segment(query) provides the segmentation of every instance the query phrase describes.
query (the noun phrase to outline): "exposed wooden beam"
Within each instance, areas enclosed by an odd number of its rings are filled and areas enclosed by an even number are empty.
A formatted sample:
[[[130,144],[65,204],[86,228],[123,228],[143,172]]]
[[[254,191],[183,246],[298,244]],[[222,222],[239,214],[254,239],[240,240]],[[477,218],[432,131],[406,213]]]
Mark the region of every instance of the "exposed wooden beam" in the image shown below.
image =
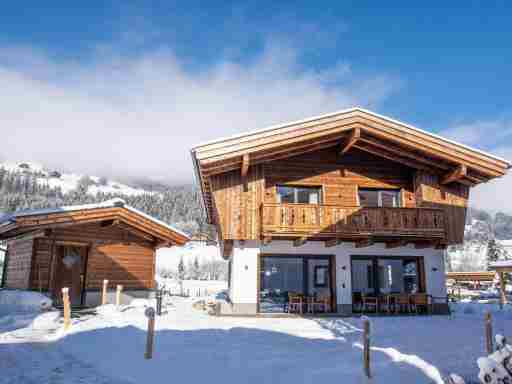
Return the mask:
[[[354,242],[355,249],[356,248],[361,248],[368,247],[374,244],[374,241],[371,239],[361,239],[363,240],[358,240]]]
[[[361,137],[361,131],[359,127],[355,127],[351,132],[349,136],[342,146],[340,150],[340,154],[342,155],[346,153]]]
[[[467,169],[466,165],[462,164],[455,169],[449,173],[444,176],[441,181],[441,184],[445,185],[454,182],[459,181],[467,175]]]
[[[100,227],[104,228],[119,224],[117,220],[109,219],[111,220],[105,220],[100,222]]]
[[[325,247],[333,247],[342,244],[342,240],[338,239],[330,239],[325,241]]]
[[[395,241],[390,241],[385,243],[385,248],[390,249],[404,246],[408,243],[404,240],[393,240]]]
[[[263,236],[263,237],[262,241],[265,246],[269,244],[270,244],[271,240],[272,242],[272,237],[270,236]]]
[[[293,246],[295,247],[299,247],[303,245],[307,242],[307,237],[304,236],[294,240],[293,242]]]
[[[417,249],[423,249],[430,248],[434,247],[436,243],[431,241],[418,241],[420,242],[415,242],[414,246],[416,250]]]
[[[242,157],[241,175],[244,179],[246,177],[249,169],[250,160],[249,158],[249,154],[244,154]]]
[[[377,156],[385,158],[392,161],[400,163],[411,168],[423,170],[428,172],[432,172],[432,167],[423,164],[417,161],[410,159],[405,158],[401,156],[391,153],[388,151],[377,148],[370,145],[361,141],[362,142],[354,144],[354,147]]]

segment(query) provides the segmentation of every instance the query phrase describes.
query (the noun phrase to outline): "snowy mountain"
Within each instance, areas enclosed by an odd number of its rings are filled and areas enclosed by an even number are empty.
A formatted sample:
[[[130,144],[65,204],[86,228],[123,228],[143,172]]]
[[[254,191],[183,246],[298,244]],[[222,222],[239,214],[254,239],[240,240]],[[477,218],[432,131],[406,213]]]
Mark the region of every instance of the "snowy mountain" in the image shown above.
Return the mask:
[[[79,182],[88,176],[83,174],[73,173],[66,173],[56,169],[50,169],[41,164],[33,162],[0,162],[0,167],[8,171],[21,173],[35,176],[39,185],[47,185],[51,188],[59,188],[63,193],[67,193],[77,188]],[[113,180],[109,180],[103,177],[95,176],[90,176],[90,184],[87,192],[94,195],[99,192],[106,193],[121,194],[131,196],[143,194],[149,192],[141,188],[130,186]]]

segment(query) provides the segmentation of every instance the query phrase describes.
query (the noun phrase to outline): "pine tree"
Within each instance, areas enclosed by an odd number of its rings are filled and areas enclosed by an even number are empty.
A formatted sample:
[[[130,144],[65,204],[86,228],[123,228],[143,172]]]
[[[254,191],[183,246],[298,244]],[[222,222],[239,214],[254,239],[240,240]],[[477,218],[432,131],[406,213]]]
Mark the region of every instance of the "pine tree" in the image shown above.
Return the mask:
[[[506,253],[503,247],[497,242],[495,238],[492,238],[488,240],[487,247],[487,265],[489,266],[490,263],[497,261],[503,258],[506,254]]]
[[[183,257],[182,256],[178,265],[178,279],[180,280],[184,280],[185,276],[185,265],[183,259]]]

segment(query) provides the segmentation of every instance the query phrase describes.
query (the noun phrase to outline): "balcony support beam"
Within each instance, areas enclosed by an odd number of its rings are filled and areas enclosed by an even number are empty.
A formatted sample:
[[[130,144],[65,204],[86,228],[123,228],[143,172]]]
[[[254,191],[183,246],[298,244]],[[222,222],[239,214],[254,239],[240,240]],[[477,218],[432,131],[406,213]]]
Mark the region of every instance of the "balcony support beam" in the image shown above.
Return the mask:
[[[330,239],[325,241],[325,248],[332,247],[342,244],[343,241],[340,239]]]
[[[344,154],[359,140],[361,136],[361,132],[359,127],[353,129],[348,137],[341,147],[340,151],[340,155]]]
[[[386,249],[390,249],[399,247],[406,246],[407,245],[407,241],[403,240],[393,240],[395,241],[390,241],[385,243],[385,247]]]
[[[443,185],[458,181],[461,181],[467,174],[467,168],[465,165],[461,164],[455,169],[451,172],[447,174],[442,178],[441,183]]]
[[[355,241],[354,244],[355,248],[362,248],[371,246],[375,243],[374,242],[373,240],[368,238],[369,239],[363,239]]]
[[[307,237],[305,236],[303,236],[299,238],[294,240],[293,242],[293,246],[295,247],[299,247],[303,245],[307,242]]]

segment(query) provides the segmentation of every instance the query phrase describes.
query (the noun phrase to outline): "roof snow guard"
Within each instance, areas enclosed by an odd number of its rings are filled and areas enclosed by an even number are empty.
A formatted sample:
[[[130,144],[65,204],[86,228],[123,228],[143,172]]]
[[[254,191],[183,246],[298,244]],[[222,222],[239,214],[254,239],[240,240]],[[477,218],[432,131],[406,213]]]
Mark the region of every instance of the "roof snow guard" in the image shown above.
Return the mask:
[[[98,222],[104,222],[121,223],[132,227],[152,237],[160,245],[183,245],[190,240],[187,234],[126,204],[124,200],[117,198],[100,203],[60,207],[56,208],[28,210],[16,212],[0,217],[0,240],[6,239],[42,229],[49,229],[57,227]]]
[[[210,222],[212,222],[212,200],[209,180],[210,176],[239,169],[243,174],[247,172],[249,166],[298,155],[334,146],[340,146],[340,154],[346,153],[352,147],[404,165],[439,175],[441,182],[445,184],[456,182],[471,186],[488,181],[493,178],[503,176],[511,165],[508,161],[485,152],[464,145],[393,119],[357,107],[338,112],[274,126],[244,134],[213,141],[196,146],[191,151],[197,177],[202,189],[204,203]]]

